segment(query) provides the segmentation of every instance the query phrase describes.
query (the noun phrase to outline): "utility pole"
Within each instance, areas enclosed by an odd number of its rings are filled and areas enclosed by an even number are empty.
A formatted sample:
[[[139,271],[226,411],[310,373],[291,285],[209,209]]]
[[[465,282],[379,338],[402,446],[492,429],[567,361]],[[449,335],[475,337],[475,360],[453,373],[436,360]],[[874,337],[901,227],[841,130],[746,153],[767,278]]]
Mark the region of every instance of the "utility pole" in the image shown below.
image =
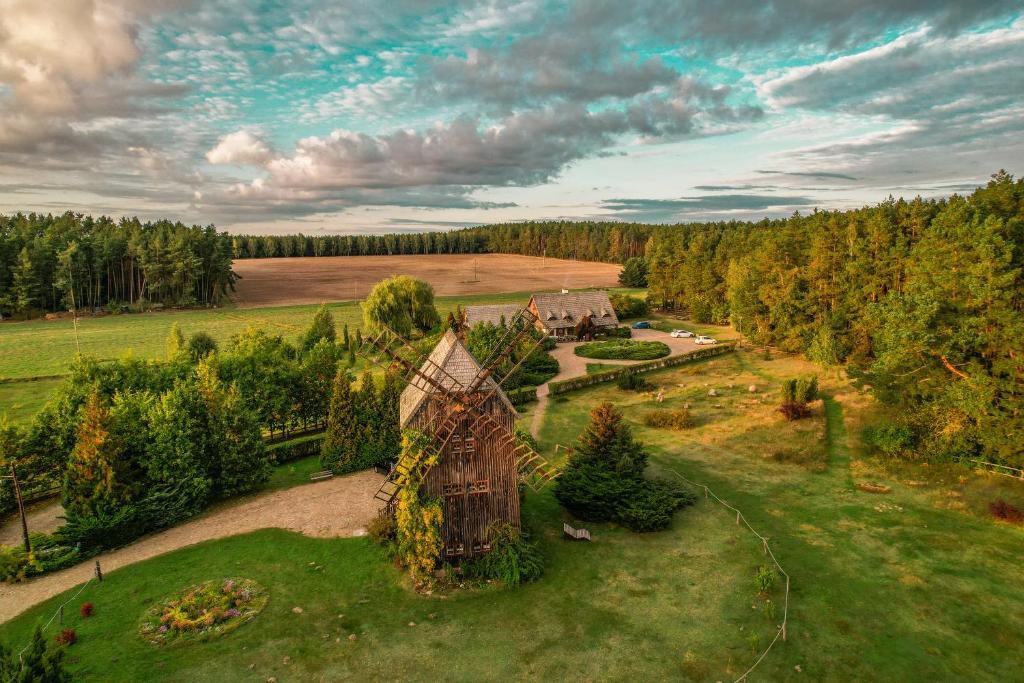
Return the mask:
[[[11,470],[11,476],[2,478],[10,478],[13,482],[13,486],[19,510],[21,522],[24,547],[26,553],[31,552],[31,548],[24,503],[16,473],[16,468],[13,461],[10,466]]]

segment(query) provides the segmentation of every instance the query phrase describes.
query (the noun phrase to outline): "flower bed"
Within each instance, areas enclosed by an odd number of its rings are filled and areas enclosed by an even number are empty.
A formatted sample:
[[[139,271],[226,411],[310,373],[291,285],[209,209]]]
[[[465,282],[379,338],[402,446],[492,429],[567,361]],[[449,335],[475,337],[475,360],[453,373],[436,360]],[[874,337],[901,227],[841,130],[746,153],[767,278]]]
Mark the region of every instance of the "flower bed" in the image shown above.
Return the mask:
[[[250,579],[229,578],[221,581],[210,581],[190,587],[180,593],[163,600],[146,611],[139,628],[140,635],[146,640],[155,644],[165,644],[186,640],[205,640],[221,636],[232,631],[253,618],[266,606],[269,596],[264,588]]]
[[[584,358],[605,359],[636,360],[651,360],[667,356],[670,352],[669,346],[659,341],[639,341],[627,339],[614,339],[609,341],[593,342],[581,344],[575,348],[575,354]]]

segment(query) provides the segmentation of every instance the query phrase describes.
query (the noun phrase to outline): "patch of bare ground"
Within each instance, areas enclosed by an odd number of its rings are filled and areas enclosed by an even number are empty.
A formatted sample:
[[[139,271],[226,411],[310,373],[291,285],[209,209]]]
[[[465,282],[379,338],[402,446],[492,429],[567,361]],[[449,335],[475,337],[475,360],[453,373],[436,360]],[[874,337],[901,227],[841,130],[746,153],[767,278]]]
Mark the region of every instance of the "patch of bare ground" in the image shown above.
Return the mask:
[[[233,298],[239,307],[276,306],[362,299],[378,281],[396,275],[408,275],[430,282],[438,296],[449,296],[616,286],[621,266],[613,264],[501,254],[459,254],[453,255],[351,256],[244,259],[234,261],[233,269],[241,277]]]

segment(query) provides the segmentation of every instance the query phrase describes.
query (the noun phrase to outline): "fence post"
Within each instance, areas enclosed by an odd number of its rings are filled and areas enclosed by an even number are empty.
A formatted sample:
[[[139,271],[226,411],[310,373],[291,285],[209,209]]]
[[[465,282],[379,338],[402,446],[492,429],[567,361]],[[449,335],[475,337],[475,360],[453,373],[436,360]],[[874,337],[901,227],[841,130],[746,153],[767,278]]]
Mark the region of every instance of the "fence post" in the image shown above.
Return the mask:
[[[103,576],[99,560],[97,560],[95,564],[95,575],[98,581],[101,582],[103,581]]]
[[[768,551],[767,539],[762,539],[763,541],[763,551],[765,555],[767,555]]]
[[[740,513],[737,509],[736,520],[736,524],[739,525],[740,523]]]
[[[59,623],[62,627],[64,624],[64,607],[62,604],[59,609]]]

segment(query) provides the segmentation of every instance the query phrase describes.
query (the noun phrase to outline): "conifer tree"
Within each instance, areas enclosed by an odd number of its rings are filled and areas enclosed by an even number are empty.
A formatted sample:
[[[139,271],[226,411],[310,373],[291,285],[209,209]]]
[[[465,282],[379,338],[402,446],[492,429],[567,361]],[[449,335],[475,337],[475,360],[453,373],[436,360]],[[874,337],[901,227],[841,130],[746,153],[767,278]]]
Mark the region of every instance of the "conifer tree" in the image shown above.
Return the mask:
[[[348,323],[345,323],[343,327],[343,332],[342,345],[346,350],[350,349],[351,344],[351,340],[349,332],[349,328]]]
[[[337,471],[347,471],[356,460],[358,453],[358,443],[362,436],[355,409],[350,377],[346,370],[339,368],[335,376],[326,431],[321,448],[320,462],[323,467]]]
[[[37,625],[34,629],[31,642],[20,656],[0,643],[0,680],[4,683],[70,683],[73,679],[63,666],[64,649],[56,644],[48,644],[42,633],[41,627]]]
[[[360,466],[369,466],[381,460],[380,450],[380,431],[384,427],[383,423],[377,386],[373,376],[367,367],[360,376],[359,388],[354,395],[354,401],[356,416],[361,431],[357,459]]]
[[[322,339],[326,339],[332,343],[336,340],[336,330],[333,316],[326,304],[322,304],[317,311],[313,318],[309,327],[303,337],[302,344],[302,348],[307,351],[314,346]]]
[[[39,284],[33,264],[27,247],[23,247],[19,254],[18,260],[13,269],[13,285],[11,289],[11,304],[15,311],[27,315],[37,302]]]

